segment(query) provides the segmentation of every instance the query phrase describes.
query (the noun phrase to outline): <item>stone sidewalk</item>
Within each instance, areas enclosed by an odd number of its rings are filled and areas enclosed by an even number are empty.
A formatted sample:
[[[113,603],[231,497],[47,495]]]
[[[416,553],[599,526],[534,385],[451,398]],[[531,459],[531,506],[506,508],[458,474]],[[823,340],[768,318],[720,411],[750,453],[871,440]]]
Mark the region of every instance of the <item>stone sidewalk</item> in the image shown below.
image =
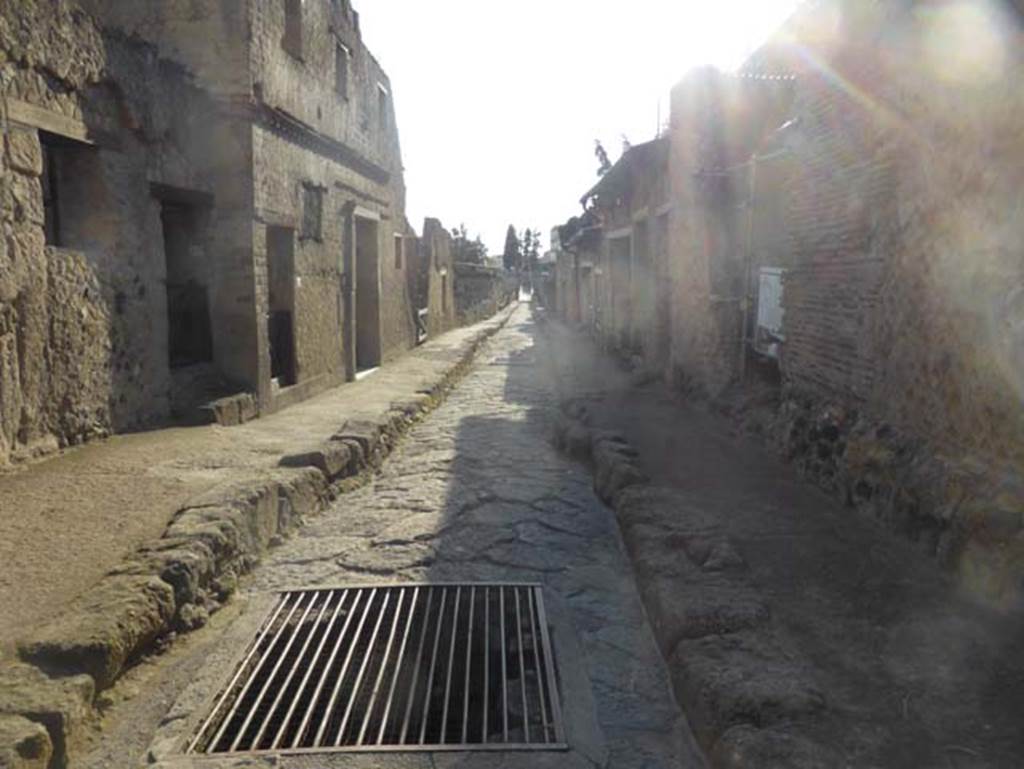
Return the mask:
[[[507,309],[490,320],[446,333],[403,355],[365,379],[340,386],[280,412],[234,427],[208,426],[173,428],[123,435],[70,450],[64,454],[0,476],[0,659],[11,652],[11,643],[35,625],[59,614],[68,601],[130,555],[138,544],[161,536],[173,515],[196,498],[229,484],[252,481],[275,468],[283,456],[305,450],[331,437],[349,420],[378,419],[395,404],[438,389],[481,340],[495,331],[507,318]]]
[[[1024,742],[1019,713],[1024,712],[1024,618],[971,603],[931,557],[875,520],[846,507],[808,483],[765,448],[738,434],[733,424],[695,402],[676,397],[659,382],[634,379],[584,337],[553,321],[548,328],[565,397],[558,442],[569,452],[593,462],[597,490],[612,503],[636,569],[639,588],[673,680],[675,693],[713,766],[727,769],[783,766],[804,769],[884,768],[1013,769],[1022,765]]]
[[[533,346],[535,327],[524,307],[487,347],[444,404],[413,429],[370,484],[344,495],[280,546],[271,549],[231,604],[244,613],[227,628],[207,627],[190,637],[202,646],[151,665],[150,676],[129,687],[141,692],[112,711],[103,740],[82,764],[88,769],[110,766],[118,758],[144,756],[169,769],[233,767],[451,769],[560,767],[638,769],[705,766],[668,685],[666,671],[636,590],[630,565],[612,514],[594,495],[587,469],[560,456],[549,441],[555,404],[544,351]],[[569,752],[547,752],[322,754],[235,759],[192,759],[181,754],[208,705],[250,640],[276,590],[297,587],[412,582],[508,581],[542,584],[558,670]]]

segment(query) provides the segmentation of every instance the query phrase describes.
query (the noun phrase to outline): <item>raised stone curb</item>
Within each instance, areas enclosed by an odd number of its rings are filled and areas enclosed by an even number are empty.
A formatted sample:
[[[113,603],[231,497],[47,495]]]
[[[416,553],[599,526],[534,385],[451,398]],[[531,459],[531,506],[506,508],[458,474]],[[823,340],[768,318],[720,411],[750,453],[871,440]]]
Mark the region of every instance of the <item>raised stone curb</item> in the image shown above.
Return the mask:
[[[20,716],[0,716],[0,769],[48,769],[52,755],[52,745],[46,729],[40,724]]]
[[[6,728],[0,728],[0,737],[6,738],[0,745],[0,757],[9,752],[24,759],[20,766],[44,766],[59,769],[69,766],[69,754],[83,740],[85,731],[92,719],[93,681],[88,675],[80,675],[54,679],[32,666],[21,662],[0,667],[0,701],[3,705],[2,724],[6,724]],[[29,731],[19,719],[27,720],[43,727],[44,735],[37,730]],[[49,763],[40,763],[42,755],[47,755]]]
[[[391,452],[402,433],[440,402],[473,361],[479,346],[506,324],[513,308],[507,308],[459,346],[441,377],[418,384],[409,397],[391,404],[385,412],[346,421],[330,439],[302,452],[288,454],[279,460],[279,467],[228,482],[190,500],[172,519],[162,538],[145,543],[98,584],[75,600],[59,619],[49,622],[17,646],[23,662],[0,669],[0,768],[66,767],[83,725],[91,719],[94,693],[113,686],[124,671],[166,634],[198,628],[235,590],[240,576],[252,569],[266,550],[291,533],[305,517],[321,511],[336,493],[360,482]],[[32,723],[44,725],[45,737]]]
[[[668,662],[675,693],[700,744],[707,750],[715,767],[746,768],[831,766],[828,750],[809,740],[780,731],[766,732],[771,725],[814,716],[827,706],[811,667],[795,662],[796,656],[772,628],[768,607],[746,577],[746,565],[715,516],[693,505],[681,490],[651,485],[637,464],[637,453],[623,436],[593,429],[587,400],[576,398],[563,402],[554,426],[554,444],[569,455],[591,464],[597,495],[614,509],[636,572],[638,587],[662,653]]]

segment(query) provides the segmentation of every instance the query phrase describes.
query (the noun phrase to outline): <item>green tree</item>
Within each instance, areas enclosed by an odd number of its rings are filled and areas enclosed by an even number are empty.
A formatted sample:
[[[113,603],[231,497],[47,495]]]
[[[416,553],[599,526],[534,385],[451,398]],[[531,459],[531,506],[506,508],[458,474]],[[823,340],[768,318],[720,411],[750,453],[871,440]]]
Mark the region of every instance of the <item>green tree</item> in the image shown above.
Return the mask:
[[[541,240],[540,231],[528,228],[523,231],[523,236],[521,250],[521,264],[531,271],[535,268],[540,255]]]
[[[522,255],[520,241],[514,226],[510,224],[508,227],[506,237],[503,254],[503,265],[506,270],[512,271],[516,271],[520,269],[522,265]]]
[[[477,264],[484,264],[487,254],[487,250],[479,235],[471,240],[464,224],[458,226],[451,231],[453,261],[458,262],[463,262]]]

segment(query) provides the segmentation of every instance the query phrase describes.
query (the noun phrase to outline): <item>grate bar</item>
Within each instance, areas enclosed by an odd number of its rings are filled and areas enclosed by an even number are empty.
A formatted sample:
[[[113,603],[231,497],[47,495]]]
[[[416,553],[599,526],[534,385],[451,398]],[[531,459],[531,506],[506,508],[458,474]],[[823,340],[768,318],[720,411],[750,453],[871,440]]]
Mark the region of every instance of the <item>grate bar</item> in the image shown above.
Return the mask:
[[[503,741],[508,743],[508,707],[507,684],[508,679],[507,672],[507,655],[506,648],[504,587],[499,587],[500,640],[501,644],[502,694]]]
[[[296,658],[287,674],[285,681],[280,686],[267,715],[252,741],[256,745],[260,744],[264,735],[272,722],[272,715],[278,708],[282,699],[304,660],[305,655],[315,636],[315,632],[311,630],[307,636]],[[329,606],[334,594],[330,592],[323,603],[317,616],[316,625],[322,620],[324,614]],[[280,662],[284,661],[284,656]]]
[[[269,675],[264,682],[257,695],[255,703],[251,706],[249,712],[231,744],[230,751],[236,751],[253,719],[259,712],[261,704],[282,665],[285,661],[290,650],[295,641],[299,636],[298,632],[291,634],[283,650],[278,657]],[[313,593],[303,612],[296,626],[301,627],[316,602],[318,594]],[[296,604],[301,604],[301,598]],[[254,745],[259,741],[253,740]]]
[[[461,595],[461,587],[457,587],[453,612],[453,623],[445,684],[444,701],[439,742],[446,743],[449,705],[454,664],[456,642],[458,638],[458,611]]]
[[[334,711],[334,706],[356,649],[357,643],[370,612],[377,589],[372,589],[368,597],[363,612],[349,647],[341,670],[337,677],[329,699],[329,704],[325,715],[328,715]],[[324,717],[313,741],[315,745],[320,745],[323,735],[329,725],[329,719]]]
[[[547,685],[546,690],[551,704],[552,718],[556,743],[564,743],[565,739],[560,702],[557,689],[551,651],[552,647],[541,595],[538,589],[536,594],[538,621],[540,629],[543,647],[545,651],[544,665],[546,673]]]
[[[427,725],[429,718],[429,711],[431,687],[435,671],[441,631],[443,626],[443,621],[448,590],[443,588],[440,607],[437,621],[430,666],[426,681],[426,686],[419,739],[420,746],[425,743]]]
[[[485,614],[484,627],[484,637],[485,641],[483,662],[484,676],[484,700],[485,706],[481,708],[482,712],[482,733],[481,740],[484,745],[488,742],[488,715],[489,709],[485,704],[489,703],[490,653],[490,586],[485,586],[484,591],[484,610]]]
[[[372,652],[377,642],[379,633],[391,596],[388,592],[385,596],[374,626],[367,651],[364,655],[348,700],[341,723],[338,728],[334,743],[335,747],[340,744],[357,698],[368,665],[372,659]]]
[[[513,588],[515,599],[516,623],[518,645],[519,671],[519,676],[522,700],[523,714],[523,719],[524,741],[530,743],[529,730],[529,711],[526,690],[526,672],[524,662],[522,624],[520,606],[520,592],[518,588]]]
[[[416,655],[416,662],[411,681],[412,685],[404,718],[403,725],[399,741],[402,745],[405,743],[409,725],[419,677],[419,673],[421,665],[422,653],[425,647],[425,642],[427,635],[428,623],[425,618],[423,623],[418,648]],[[427,617],[429,618],[431,604],[433,600],[434,591],[428,587]]]
[[[499,750],[563,750],[566,746],[541,586],[531,584],[453,583],[304,589],[282,593],[188,748],[188,752],[233,756],[280,753]]]
[[[466,650],[465,671],[461,740],[462,744],[467,742],[468,735],[470,687],[472,659],[473,627],[473,617],[475,605],[476,586],[470,588],[468,630]]]
[[[405,590],[399,592],[398,602],[396,608],[393,621],[384,653],[365,714],[356,742],[357,745],[362,745],[383,681],[384,676],[396,633],[401,617],[401,612],[405,596]]]
[[[316,704],[319,700],[329,674],[342,647],[342,642],[345,637],[361,601],[363,592],[355,592],[352,603],[346,613],[346,618],[329,658],[323,670],[310,700],[303,718],[293,739],[290,747],[294,748],[299,747],[300,741],[310,724]]]
[[[248,653],[241,663],[208,717],[204,721],[196,735],[190,743],[188,749],[189,753],[195,751],[200,739],[210,726],[218,712],[224,705],[228,698],[259,649],[262,641],[270,631],[275,621],[283,610],[287,602],[281,600],[272,614],[264,623],[260,630],[256,640],[252,645]]]
[[[534,665],[538,682],[538,686],[542,686],[543,674],[541,669],[540,656],[540,644],[537,635],[535,619],[535,606],[533,592],[531,589],[527,594],[528,596],[528,606],[530,621],[530,632],[532,641],[534,661]],[[545,701],[544,692],[541,690],[539,698],[543,728],[544,739],[546,743],[549,738],[549,729],[550,729]]]
[[[211,752],[219,743],[230,723],[232,723],[246,695],[258,678],[258,674],[271,657],[268,653],[260,658],[257,665],[251,672],[241,692],[221,724],[210,745]],[[275,647],[281,638],[291,618],[301,603],[301,597],[296,597],[288,614],[279,627],[267,650],[268,652]],[[230,691],[225,692],[226,696]]]
[[[413,622],[415,614],[420,588],[416,586],[413,590],[408,617],[397,657],[395,668],[381,721],[376,744],[382,745],[386,728],[393,703],[397,684],[402,670],[402,663]]]
[[[294,716],[295,712],[314,670],[314,665],[309,665],[299,685],[297,693],[284,717],[280,726],[271,743],[271,748],[278,748],[289,724]],[[314,653],[314,658],[319,659],[332,630],[349,591],[344,590],[339,598],[329,623]],[[317,699],[315,694],[313,700]],[[358,595],[355,600],[358,601]]]

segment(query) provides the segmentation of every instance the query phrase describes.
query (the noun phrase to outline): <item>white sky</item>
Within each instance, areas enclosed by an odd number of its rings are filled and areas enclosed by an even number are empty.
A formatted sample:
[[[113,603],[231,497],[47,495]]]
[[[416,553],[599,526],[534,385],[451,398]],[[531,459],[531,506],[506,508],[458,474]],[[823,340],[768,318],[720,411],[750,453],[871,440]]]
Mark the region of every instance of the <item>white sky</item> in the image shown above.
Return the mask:
[[[464,222],[472,235],[480,232],[492,255],[501,252],[508,223],[542,229],[545,247],[551,227],[580,212],[578,199],[597,180],[594,139],[601,139],[613,162],[621,152],[623,133],[636,145],[655,136],[660,104],[662,122],[667,120],[669,89],[693,66],[707,64],[733,69],[788,16],[798,0],[548,0],[355,0],[365,42],[391,77],[408,187],[407,211],[410,222],[419,232],[424,216],[437,216],[448,229]]]

